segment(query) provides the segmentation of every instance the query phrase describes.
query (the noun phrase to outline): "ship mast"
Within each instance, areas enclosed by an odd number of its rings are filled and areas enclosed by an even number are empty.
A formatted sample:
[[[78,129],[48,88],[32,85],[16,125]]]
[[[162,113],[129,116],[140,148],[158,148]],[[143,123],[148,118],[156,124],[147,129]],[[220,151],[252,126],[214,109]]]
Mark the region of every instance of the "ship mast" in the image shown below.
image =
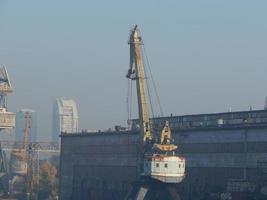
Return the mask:
[[[137,25],[135,25],[133,29],[131,31],[128,44],[130,45],[130,68],[128,71],[127,78],[134,80],[136,80],[137,95],[138,103],[139,118],[140,128],[140,132],[143,145],[152,140],[151,130],[149,120],[149,116],[147,103],[145,93],[145,81],[142,56],[140,47],[143,43],[141,37],[140,37]]]

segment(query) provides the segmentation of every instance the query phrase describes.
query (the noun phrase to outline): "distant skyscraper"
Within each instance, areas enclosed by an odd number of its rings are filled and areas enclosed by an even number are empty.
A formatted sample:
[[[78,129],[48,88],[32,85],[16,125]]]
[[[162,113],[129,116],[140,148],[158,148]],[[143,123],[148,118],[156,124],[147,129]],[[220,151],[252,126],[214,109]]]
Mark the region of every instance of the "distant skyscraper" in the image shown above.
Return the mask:
[[[26,109],[20,109],[22,110],[18,110],[16,114],[16,119],[15,136],[15,140],[18,141],[23,141],[24,136],[25,122],[27,115],[29,116],[30,123],[29,140],[29,141],[34,142],[37,140],[37,116],[35,111],[34,110]]]
[[[52,133],[52,140],[56,142],[59,140],[59,135],[62,133],[74,133],[78,132],[78,113],[77,106],[74,100],[61,98],[57,98],[54,104],[53,110],[53,114]]]
[[[265,102],[264,109],[267,110],[267,97],[265,97]]]

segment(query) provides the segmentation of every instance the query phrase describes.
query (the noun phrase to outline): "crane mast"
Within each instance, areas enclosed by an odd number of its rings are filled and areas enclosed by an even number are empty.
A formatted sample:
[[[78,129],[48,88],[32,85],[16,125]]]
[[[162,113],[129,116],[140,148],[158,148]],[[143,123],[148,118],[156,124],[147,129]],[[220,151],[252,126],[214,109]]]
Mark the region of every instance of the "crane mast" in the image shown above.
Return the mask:
[[[145,93],[145,80],[143,67],[143,63],[141,51],[142,40],[139,34],[138,28],[136,24],[133,29],[131,31],[129,40],[128,44],[130,45],[130,68],[128,71],[127,78],[134,80],[136,80],[138,106],[140,125],[140,132],[143,145],[152,140],[151,130],[149,120],[149,116],[147,103]]]

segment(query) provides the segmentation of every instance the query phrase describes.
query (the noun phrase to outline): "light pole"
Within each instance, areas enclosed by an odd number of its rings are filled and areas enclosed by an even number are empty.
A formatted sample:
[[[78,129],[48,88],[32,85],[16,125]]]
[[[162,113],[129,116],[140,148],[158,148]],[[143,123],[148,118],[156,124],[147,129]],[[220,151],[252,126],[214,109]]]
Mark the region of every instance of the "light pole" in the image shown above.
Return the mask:
[[[27,197],[27,200],[30,200],[30,193],[28,192],[26,193]]]
[[[11,178],[8,182],[8,196],[9,198],[12,194],[12,182]]]

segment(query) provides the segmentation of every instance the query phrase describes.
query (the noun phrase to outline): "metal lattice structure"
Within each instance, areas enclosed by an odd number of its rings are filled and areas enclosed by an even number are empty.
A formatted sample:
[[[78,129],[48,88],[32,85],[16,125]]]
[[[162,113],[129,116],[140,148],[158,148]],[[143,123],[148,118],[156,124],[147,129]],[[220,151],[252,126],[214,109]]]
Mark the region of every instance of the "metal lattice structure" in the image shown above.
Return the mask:
[[[8,112],[7,105],[7,96],[8,94],[13,92],[13,89],[5,66],[0,66],[0,129],[6,129],[13,128],[15,125],[15,114],[11,112]]]
[[[2,177],[2,175],[6,174],[7,171],[6,158],[5,154],[1,147],[1,143],[0,145],[0,177]]]
[[[7,104],[7,95],[13,92],[13,89],[6,69],[4,66],[0,66],[0,131],[3,130],[10,129],[14,127],[15,127],[15,113],[9,112],[8,113]],[[1,187],[0,189],[3,193],[7,190],[6,186],[8,185],[7,182],[7,168],[5,152],[3,150],[1,144],[0,146],[0,184],[5,187]]]
[[[26,143],[26,145],[29,149],[29,147],[34,147],[38,152],[43,153],[52,153],[59,154],[60,152],[60,144],[56,142],[44,142],[40,141],[38,142],[32,142]],[[1,142],[2,150],[7,151],[18,151],[23,142],[12,141],[6,140],[2,140]]]

